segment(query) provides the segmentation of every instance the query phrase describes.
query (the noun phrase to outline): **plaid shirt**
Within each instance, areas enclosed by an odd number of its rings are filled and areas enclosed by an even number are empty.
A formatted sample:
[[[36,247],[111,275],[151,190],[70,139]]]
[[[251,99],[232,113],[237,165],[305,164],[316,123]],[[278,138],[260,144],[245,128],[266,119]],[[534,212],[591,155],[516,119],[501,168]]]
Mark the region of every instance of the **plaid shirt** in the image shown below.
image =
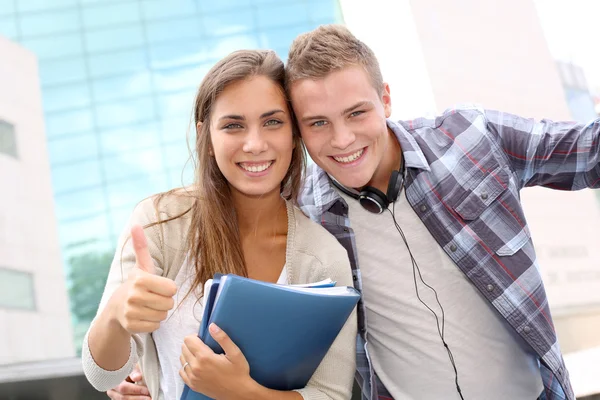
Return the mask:
[[[600,119],[586,125],[545,120],[538,122],[503,113],[484,110],[476,107],[463,107],[448,111],[436,119],[421,119],[396,123],[388,121],[388,126],[395,134],[401,146],[406,165],[405,194],[409,203],[436,240],[458,267],[506,321],[532,348],[539,357],[540,371],[545,388],[540,399],[575,399],[560,350],[530,233],[519,199],[520,188],[537,185],[562,190],[574,190],[600,187]],[[351,226],[346,203],[333,188],[327,174],[316,165],[311,165],[299,201],[303,211],[333,234],[348,252],[356,288],[362,292],[362,283],[354,236]],[[368,328],[363,301],[358,305],[359,331],[357,338],[357,366],[356,379],[362,390],[363,399],[392,399],[374,371],[367,352]]]

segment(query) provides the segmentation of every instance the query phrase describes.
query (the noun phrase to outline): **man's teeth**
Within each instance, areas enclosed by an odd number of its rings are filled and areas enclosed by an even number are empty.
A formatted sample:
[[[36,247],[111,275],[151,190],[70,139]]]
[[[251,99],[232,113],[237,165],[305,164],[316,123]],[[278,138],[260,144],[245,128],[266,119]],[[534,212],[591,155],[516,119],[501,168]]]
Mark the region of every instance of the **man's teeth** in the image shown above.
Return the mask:
[[[272,162],[272,161],[263,164],[259,164],[247,165],[243,163],[240,163],[240,166],[247,171],[252,172],[261,172],[267,169],[271,166]]]
[[[359,158],[363,154],[364,150],[365,149],[362,149],[350,155],[345,157],[333,157],[337,162],[344,163],[349,163],[354,161]]]

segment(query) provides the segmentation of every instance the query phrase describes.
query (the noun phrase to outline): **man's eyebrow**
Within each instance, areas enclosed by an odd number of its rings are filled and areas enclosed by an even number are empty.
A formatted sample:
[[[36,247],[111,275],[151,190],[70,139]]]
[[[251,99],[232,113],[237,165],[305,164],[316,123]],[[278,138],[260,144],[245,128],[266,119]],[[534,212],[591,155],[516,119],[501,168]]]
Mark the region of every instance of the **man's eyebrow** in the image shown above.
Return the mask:
[[[327,119],[327,117],[320,115],[317,115],[313,116],[304,117],[299,121],[303,122],[306,122],[316,120],[323,120]]]
[[[356,109],[357,108],[365,106],[371,106],[373,103],[370,101],[361,101],[348,108],[344,109],[340,115],[342,115],[342,116]]]
[[[366,100],[365,101],[361,101],[343,110],[340,114],[342,116],[358,108],[366,106],[371,106],[374,104],[370,101]],[[302,122],[306,122],[316,120],[326,120],[327,118],[326,116],[320,115],[316,115],[314,116],[303,117],[303,118],[299,120]]]

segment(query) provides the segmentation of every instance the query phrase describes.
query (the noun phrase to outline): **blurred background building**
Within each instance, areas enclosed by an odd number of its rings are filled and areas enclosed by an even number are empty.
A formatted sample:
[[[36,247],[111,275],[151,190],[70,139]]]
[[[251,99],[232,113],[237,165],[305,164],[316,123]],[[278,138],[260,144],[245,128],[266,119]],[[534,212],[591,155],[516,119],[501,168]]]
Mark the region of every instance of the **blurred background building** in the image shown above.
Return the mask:
[[[15,0],[0,0],[0,69],[0,184],[8,194],[0,201],[0,321],[0,400],[106,398],[93,393],[83,378],[77,358],[84,333],[96,311],[117,238],[135,204],[148,195],[190,182],[191,174],[187,138],[195,91],[206,71],[222,56],[241,48],[273,48],[285,60],[289,45],[295,36],[325,23],[342,22],[375,50],[393,94],[394,119],[436,114],[458,103],[468,102],[536,118],[590,120],[595,116],[593,95],[578,64],[556,60],[549,47],[548,16],[531,0],[463,0],[458,4],[441,0],[373,0],[366,8],[363,0]],[[600,376],[600,334],[600,262],[597,250],[600,203],[594,192],[558,193],[543,189],[525,189],[523,197],[563,350],[580,397],[600,390],[588,376]]]

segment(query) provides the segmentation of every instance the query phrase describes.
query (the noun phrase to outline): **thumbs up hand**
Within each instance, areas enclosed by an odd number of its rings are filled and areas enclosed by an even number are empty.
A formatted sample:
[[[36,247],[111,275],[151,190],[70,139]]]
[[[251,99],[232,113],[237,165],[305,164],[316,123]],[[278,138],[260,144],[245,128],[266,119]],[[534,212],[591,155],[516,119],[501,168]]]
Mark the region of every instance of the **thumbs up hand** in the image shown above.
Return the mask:
[[[169,311],[174,307],[173,297],[177,292],[177,286],[173,281],[167,278],[155,275],[154,264],[147,246],[147,241],[142,227],[135,225],[131,230],[131,237],[136,258],[136,266],[131,270],[127,279],[111,297],[112,319],[117,321],[129,334],[140,333],[147,333],[155,331],[160,326],[160,322],[166,319]]]

